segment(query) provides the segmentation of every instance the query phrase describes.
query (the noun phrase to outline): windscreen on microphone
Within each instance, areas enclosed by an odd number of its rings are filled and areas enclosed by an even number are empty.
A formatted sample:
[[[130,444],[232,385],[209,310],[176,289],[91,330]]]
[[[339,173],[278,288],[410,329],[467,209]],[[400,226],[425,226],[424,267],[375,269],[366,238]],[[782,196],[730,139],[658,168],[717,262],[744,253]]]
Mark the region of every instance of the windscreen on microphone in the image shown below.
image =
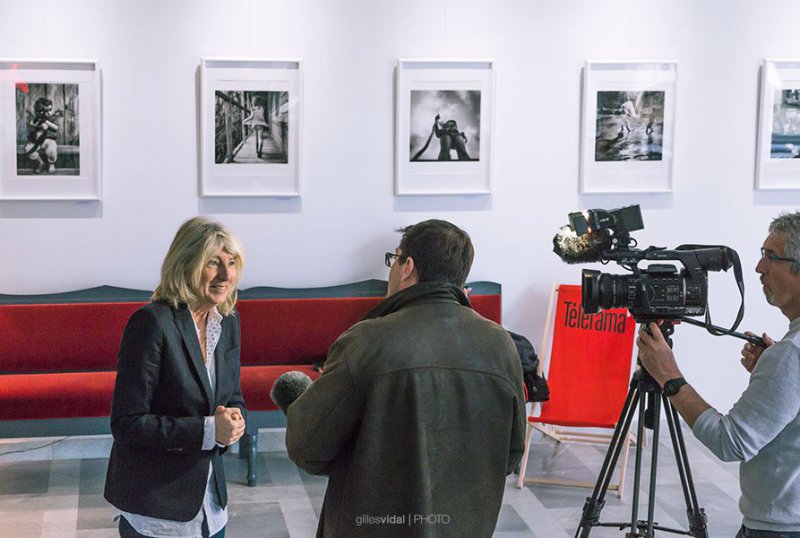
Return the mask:
[[[571,264],[597,262],[601,261],[604,253],[612,247],[612,238],[610,233],[606,230],[601,230],[598,232],[592,232],[577,236],[575,232],[568,226],[562,226],[552,240],[554,245],[553,251],[565,262]]]
[[[304,373],[299,371],[288,371],[277,378],[270,391],[270,396],[272,400],[279,409],[285,413],[290,405],[311,385],[312,381],[310,377]]]

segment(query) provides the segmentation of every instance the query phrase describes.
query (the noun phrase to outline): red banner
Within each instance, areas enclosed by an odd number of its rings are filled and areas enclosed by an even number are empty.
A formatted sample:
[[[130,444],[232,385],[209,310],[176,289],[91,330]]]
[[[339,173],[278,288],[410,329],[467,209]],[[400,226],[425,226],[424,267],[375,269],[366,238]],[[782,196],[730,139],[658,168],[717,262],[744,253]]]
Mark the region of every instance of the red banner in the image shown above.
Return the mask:
[[[543,404],[538,422],[567,426],[598,427],[613,427],[620,415],[628,390],[631,371],[631,362],[636,322],[625,309],[604,310],[596,314],[585,314],[581,305],[581,286],[562,285],[558,287],[550,365],[547,377],[551,392],[551,399]]]

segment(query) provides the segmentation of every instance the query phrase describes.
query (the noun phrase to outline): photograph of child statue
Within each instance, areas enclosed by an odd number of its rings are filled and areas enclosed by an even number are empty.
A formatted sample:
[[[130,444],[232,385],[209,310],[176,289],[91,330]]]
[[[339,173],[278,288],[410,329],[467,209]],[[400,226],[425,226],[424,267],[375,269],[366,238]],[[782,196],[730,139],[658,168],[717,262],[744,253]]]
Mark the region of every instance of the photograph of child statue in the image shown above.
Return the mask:
[[[800,157],[800,89],[780,89],[775,91],[774,99],[770,157],[774,159],[796,158]]]
[[[270,91],[224,91],[216,90],[215,95],[214,120],[215,164],[247,163],[252,164],[273,163],[288,164],[289,116],[289,93]]]
[[[480,150],[480,114],[481,92],[477,90],[454,91],[450,90],[430,91],[424,90],[412,90],[410,100],[410,161],[478,161]]]
[[[595,161],[614,161],[637,160],[662,161],[663,151],[664,112],[665,91],[597,91],[595,146]]]
[[[16,119],[17,175],[80,175],[80,149],[78,84],[63,84],[17,83],[16,88]]]

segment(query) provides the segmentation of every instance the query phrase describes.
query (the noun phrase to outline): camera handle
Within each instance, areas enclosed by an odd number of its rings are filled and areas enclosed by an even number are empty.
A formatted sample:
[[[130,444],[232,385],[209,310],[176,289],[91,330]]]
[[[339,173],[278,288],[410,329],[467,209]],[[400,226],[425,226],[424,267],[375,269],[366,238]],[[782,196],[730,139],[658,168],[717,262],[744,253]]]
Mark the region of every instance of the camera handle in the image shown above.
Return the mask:
[[[750,335],[733,331],[729,331],[720,327],[707,323],[702,322],[688,317],[680,317],[680,321],[693,325],[705,328],[712,334],[717,336],[728,335],[745,340],[757,346],[763,347],[767,347],[762,338],[755,335]]]

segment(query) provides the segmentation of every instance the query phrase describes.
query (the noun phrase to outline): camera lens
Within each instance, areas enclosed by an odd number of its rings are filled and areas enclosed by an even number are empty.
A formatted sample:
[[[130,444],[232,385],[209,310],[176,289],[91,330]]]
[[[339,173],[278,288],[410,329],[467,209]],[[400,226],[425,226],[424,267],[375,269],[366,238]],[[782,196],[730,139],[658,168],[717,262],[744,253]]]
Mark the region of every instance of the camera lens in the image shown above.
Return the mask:
[[[633,304],[632,297],[629,295],[631,282],[635,283],[634,277],[627,275],[621,275],[601,274],[599,281],[599,302],[602,309],[608,309],[620,307],[628,307]]]
[[[603,309],[622,307],[627,307],[633,304],[629,296],[629,288],[631,276],[604,274],[598,271],[583,269],[582,274],[582,304],[585,313],[596,313]]]

